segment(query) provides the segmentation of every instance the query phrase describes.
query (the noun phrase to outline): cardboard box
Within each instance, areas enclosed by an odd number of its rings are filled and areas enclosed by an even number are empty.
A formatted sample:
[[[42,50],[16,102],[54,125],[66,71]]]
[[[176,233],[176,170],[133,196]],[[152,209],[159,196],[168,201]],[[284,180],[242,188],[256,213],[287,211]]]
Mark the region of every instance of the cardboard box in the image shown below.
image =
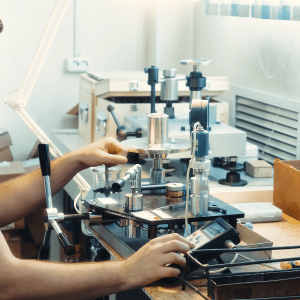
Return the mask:
[[[38,248],[36,244],[32,242],[27,243],[19,242],[8,242],[8,245],[12,253],[16,258],[23,259],[33,259],[37,258],[38,254]]]
[[[257,160],[255,161],[247,161],[246,164],[246,173],[251,176],[257,178],[263,178],[272,177],[273,169],[272,165],[263,160]]]
[[[13,161],[11,162],[4,162],[0,163],[0,183],[14,178],[21,175],[25,174],[25,170],[22,164],[22,162],[18,161]]]
[[[18,229],[22,229],[25,228],[25,219],[23,218],[21,219],[16,221],[1,228],[0,229],[2,231],[6,231]]]
[[[274,160],[274,183],[273,204],[281,209],[286,214],[300,221],[300,195],[299,191],[300,177],[300,160],[282,161],[278,158]]]
[[[13,161],[13,158],[9,147],[3,147],[5,148],[0,148],[0,162],[7,161]]]
[[[32,213],[25,217],[25,222],[36,244],[40,244],[42,243],[44,238],[45,230],[43,219],[43,214],[45,207],[44,205],[43,207],[41,207]]]
[[[12,145],[12,142],[9,134],[5,129],[1,128],[0,129],[0,148],[3,148],[8,147]]]
[[[34,145],[27,159],[29,160],[33,158],[35,158],[39,156],[38,153],[38,145],[41,143],[39,142],[41,141],[37,140]]]
[[[37,158],[33,158],[28,160],[23,161],[22,164],[24,168],[26,173],[29,173],[35,170],[40,168],[39,160],[38,156]]]

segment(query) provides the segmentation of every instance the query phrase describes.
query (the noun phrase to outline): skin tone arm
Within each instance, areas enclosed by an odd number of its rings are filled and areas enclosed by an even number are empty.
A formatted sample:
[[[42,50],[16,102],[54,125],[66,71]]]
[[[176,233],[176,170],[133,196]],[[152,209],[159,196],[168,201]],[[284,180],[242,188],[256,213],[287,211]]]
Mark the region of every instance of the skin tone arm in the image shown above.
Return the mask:
[[[127,162],[126,156],[128,151],[123,145],[111,137],[101,141],[79,149],[69,153],[51,162],[51,174],[50,178],[52,191],[53,195],[63,188],[77,173],[89,167],[105,164],[109,167],[114,165],[123,164]],[[45,198],[44,181],[39,169],[33,172],[0,184],[0,228],[17,220],[27,215],[45,203]]]
[[[175,252],[185,253],[194,245],[182,237],[176,234],[170,234],[154,239],[144,246],[135,254],[126,260],[119,262],[112,262],[71,264],[55,263],[27,260],[20,260],[15,258],[11,253],[1,233],[0,234],[0,300],[6,300],[10,299],[17,300],[24,300],[28,299],[33,300],[43,299],[48,300],[64,300],[68,299],[72,300],[91,299],[146,285],[163,277],[171,277],[179,275],[179,270],[164,266],[169,263],[176,263],[184,267],[186,262],[184,257]]]

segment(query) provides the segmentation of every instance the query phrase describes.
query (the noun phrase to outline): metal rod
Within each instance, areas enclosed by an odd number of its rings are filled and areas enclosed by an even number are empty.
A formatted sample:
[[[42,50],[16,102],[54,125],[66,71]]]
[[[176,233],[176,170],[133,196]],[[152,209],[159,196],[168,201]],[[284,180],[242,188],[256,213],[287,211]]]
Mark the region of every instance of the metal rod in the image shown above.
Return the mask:
[[[207,252],[215,254],[219,254],[227,252],[241,252],[260,251],[278,250],[293,249],[299,249],[300,247],[300,245],[295,245],[297,246],[288,246],[270,247],[252,248],[245,248],[223,249],[202,249],[193,251],[193,252],[198,253],[205,253]]]
[[[57,234],[58,236],[61,232],[62,234],[62,231],[57,222],[53,220],[50,221],[50,222],[54,230],[55,230]]]
[[[144,187],[142,184],[141,189],[142,191],[147,190],[165,189],[166,189],[166,184],[155,184],[151,185],[152,184],[148,185],[144,185]],[[168,207],[169,209],[169,206]]]
[[[244,262],[236,263],[219,264],[213,265],[204,265],[199,262],[197,264],[196,260],[193,261],[202,268],[206,270],[217,268],[231,267],[240,266],[251,265],[255,264],[270,263],[286,261],[292,261],[299,260],[300,257],[298,256],[299,257],[284,258],[278,259],[274,259],[260,260]]]
[[[51,191],[50,178],[49,176],[44,176],[44,181],[46,197],[46,202],[47,208],[53,208],[52,195]]]
[[[198,289],[186,280],[182,278],[179,278],[182,282],[188,286],[195,292],[205,299],[208,300],[209,300],[211,299],[206,296]]]
[[[151,103],[151,113],[155,113],[156,112],[155,109],[155,99],[156,101],[155,97],[156,99],[155,90],[155,84],[152,84],[151,87],[151,99],[150,97]]]

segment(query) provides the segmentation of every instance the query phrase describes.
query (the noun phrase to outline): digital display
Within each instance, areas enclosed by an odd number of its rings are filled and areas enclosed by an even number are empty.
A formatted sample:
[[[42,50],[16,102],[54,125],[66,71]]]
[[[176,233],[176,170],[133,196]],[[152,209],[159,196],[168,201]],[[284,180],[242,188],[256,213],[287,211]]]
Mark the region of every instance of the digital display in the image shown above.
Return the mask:
[[[208,237],[213,238],[222,233],[225,231],[226,231],[226,229],[222,227],[219,223],[215,222],[214,223],[204,229],[203,230],[203,231]]]

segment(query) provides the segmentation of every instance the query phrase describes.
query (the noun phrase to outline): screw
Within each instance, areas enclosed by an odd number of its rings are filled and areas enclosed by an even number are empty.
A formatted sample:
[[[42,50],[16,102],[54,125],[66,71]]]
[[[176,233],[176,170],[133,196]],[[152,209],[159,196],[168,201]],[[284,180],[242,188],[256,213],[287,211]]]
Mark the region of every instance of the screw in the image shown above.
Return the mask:
[[[175,226],[174,224],[174,229],[178,229],[179,226],[176,224]]]

